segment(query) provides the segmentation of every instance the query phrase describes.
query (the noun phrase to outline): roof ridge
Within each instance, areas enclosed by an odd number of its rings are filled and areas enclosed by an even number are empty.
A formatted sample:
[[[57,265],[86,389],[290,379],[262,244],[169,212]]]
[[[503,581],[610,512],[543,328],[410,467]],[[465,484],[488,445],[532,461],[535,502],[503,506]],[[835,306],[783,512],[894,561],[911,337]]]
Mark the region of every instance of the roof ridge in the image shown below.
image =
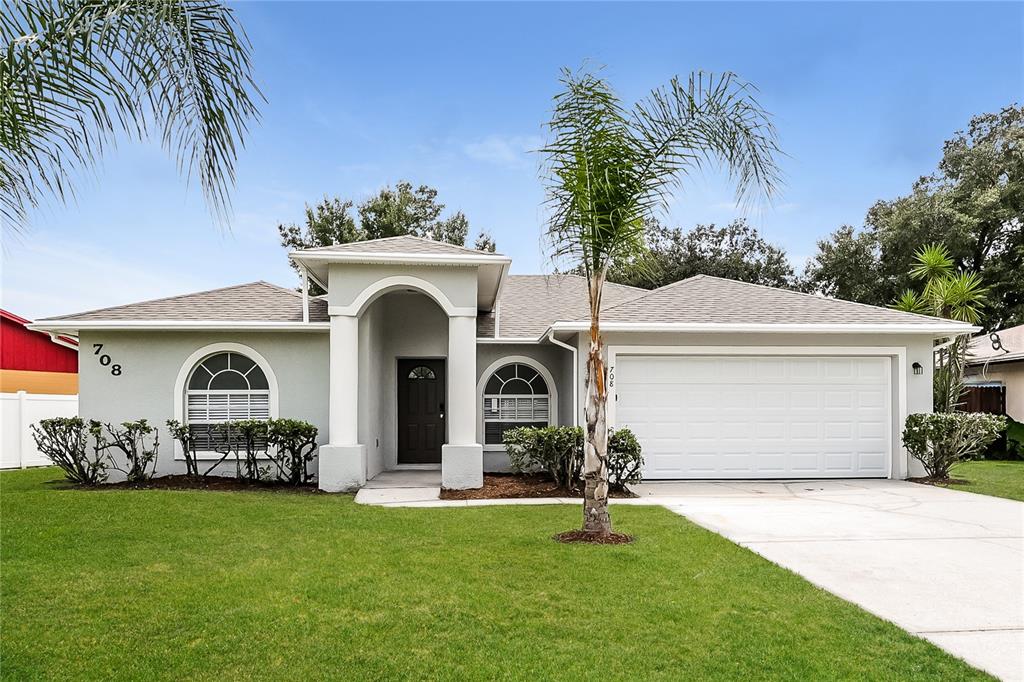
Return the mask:
[[[104,311],[112,311],[144,304],[155,303],[204,294],[219,292],[249,286],[260,284],[270,284],[262,280],[255,281],[187,293],[161,297],[112,306],[96,308],[60,316],[53,316],[37,320],[37,322],[41,322],[64,319],[69,315],[79,316]]]
[[[411,234],[406,234],[402,235],[394,235],[387,237],[383,237],[364,239],[303,249],[296,249],[295,252],[312,251],[319,251],[342,246],[351,246],[363,244],[370,244],[378,242],[405,239],[411,239],[419,242],[448,247],[475,254],[494,255],[503,255],[495,253],[484,251],[457,244]]]

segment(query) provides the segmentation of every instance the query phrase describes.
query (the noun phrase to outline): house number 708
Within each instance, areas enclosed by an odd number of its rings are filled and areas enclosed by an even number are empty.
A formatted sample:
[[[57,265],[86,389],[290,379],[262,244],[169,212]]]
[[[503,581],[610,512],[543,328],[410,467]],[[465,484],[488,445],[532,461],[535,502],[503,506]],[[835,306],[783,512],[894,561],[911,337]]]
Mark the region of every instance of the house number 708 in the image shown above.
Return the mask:
[[[122,372],[121,364],[112,364],[112,359],[110,355],[102,353],[103,344],[96,343],[98,344],[93,344],[94,350],[94,355],[99,356],[99,362],[101,366],[110,367],[111,375],[116,376],[121,376]]]

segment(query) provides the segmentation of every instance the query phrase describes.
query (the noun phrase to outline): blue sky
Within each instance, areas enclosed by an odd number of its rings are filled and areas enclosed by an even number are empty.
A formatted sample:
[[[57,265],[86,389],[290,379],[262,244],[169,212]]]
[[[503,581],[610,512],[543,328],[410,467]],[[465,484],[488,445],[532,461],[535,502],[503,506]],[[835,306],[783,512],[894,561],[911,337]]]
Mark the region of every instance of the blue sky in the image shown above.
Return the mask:
[[[545,224],[535,148],[541,142],[561,67],[597,63],[628,103],[674,76],[697,69],[734,71],[757,87],[778,128],[786,186],[776,202],[745,216],[801,268],[817,241],[843,223],[860,224],[873,201],[906,193],[915,179],[936,167],[943,141],[975,115],[1024,99],[1024,3],[819,3],[383,4],[250,2],[235,7],[253,43],[257,77],[268,101],[239,161],[231,231],[216,227],[194,186],[188,189],[159,145],[124,142],[79,184],[79,200],[69,207],[53,206],[35,215],[31,231],[20,239],[4,233],[2,306],[25,316],[40,317],[261,279],[290,286],[296,281],[277,242],[276,224],[301,221],[305,204],[328,194],[361,199],[386,184],[403,180],[434,185],[450,209],[464,211],[474,229],[488,228],[518,273],[550,271],[538,240]],[[730,187],[717,175],[688,181],[673,203],[670,223],[726,222],[737,215]]]

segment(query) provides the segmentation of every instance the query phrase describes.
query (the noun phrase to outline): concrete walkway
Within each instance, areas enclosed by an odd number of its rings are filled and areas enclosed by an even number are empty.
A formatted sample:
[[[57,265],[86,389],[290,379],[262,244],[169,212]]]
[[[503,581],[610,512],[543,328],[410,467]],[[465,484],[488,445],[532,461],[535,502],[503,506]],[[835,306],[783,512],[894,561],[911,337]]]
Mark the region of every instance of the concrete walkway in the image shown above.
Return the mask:
[[[1024,503],[898,481],[702,482],[650,483],[633,487],[639,498],[611,501],[615,504],[659,504],[797,573],[817,585],[1003,679],[1018,682],[1024,680]],[[438,472],[389,472],[372,481],[356,495],[357,503],[417,507],[579,503],[579,499],[553,499],[441,501]]]

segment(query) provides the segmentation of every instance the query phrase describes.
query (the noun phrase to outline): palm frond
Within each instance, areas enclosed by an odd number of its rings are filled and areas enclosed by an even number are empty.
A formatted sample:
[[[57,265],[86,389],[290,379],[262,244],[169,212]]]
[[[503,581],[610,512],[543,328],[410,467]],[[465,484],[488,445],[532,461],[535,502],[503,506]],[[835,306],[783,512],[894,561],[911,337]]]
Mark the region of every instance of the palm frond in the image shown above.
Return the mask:
[[[147,137],[152,128],[187,178],[196,173],[209,208],[220,221],[228,218],[238,150],[244,143],[250,122],[258,117],[256,102],[262,97],[252,77],[251,48],[231,9],[213,0],[22,0],[0,16],[0,37],[5,48],[0,61],[0,206],[6,225],[23,228],[29,211],[51,193],[61,202],[73,195],[72,179],[76,170],[93,166],[119,132],[135,138]]]
[[[953,274],[954,264],[945,245],[938,243],[924,245],[915,255],[915,264],[911,269],[909,274],[913,279],[929,281]]]
[[[903,312],[922,314],[929,314],[929,309],[927,301],[915,291],[907,289],[900,296],[890,307]]]

